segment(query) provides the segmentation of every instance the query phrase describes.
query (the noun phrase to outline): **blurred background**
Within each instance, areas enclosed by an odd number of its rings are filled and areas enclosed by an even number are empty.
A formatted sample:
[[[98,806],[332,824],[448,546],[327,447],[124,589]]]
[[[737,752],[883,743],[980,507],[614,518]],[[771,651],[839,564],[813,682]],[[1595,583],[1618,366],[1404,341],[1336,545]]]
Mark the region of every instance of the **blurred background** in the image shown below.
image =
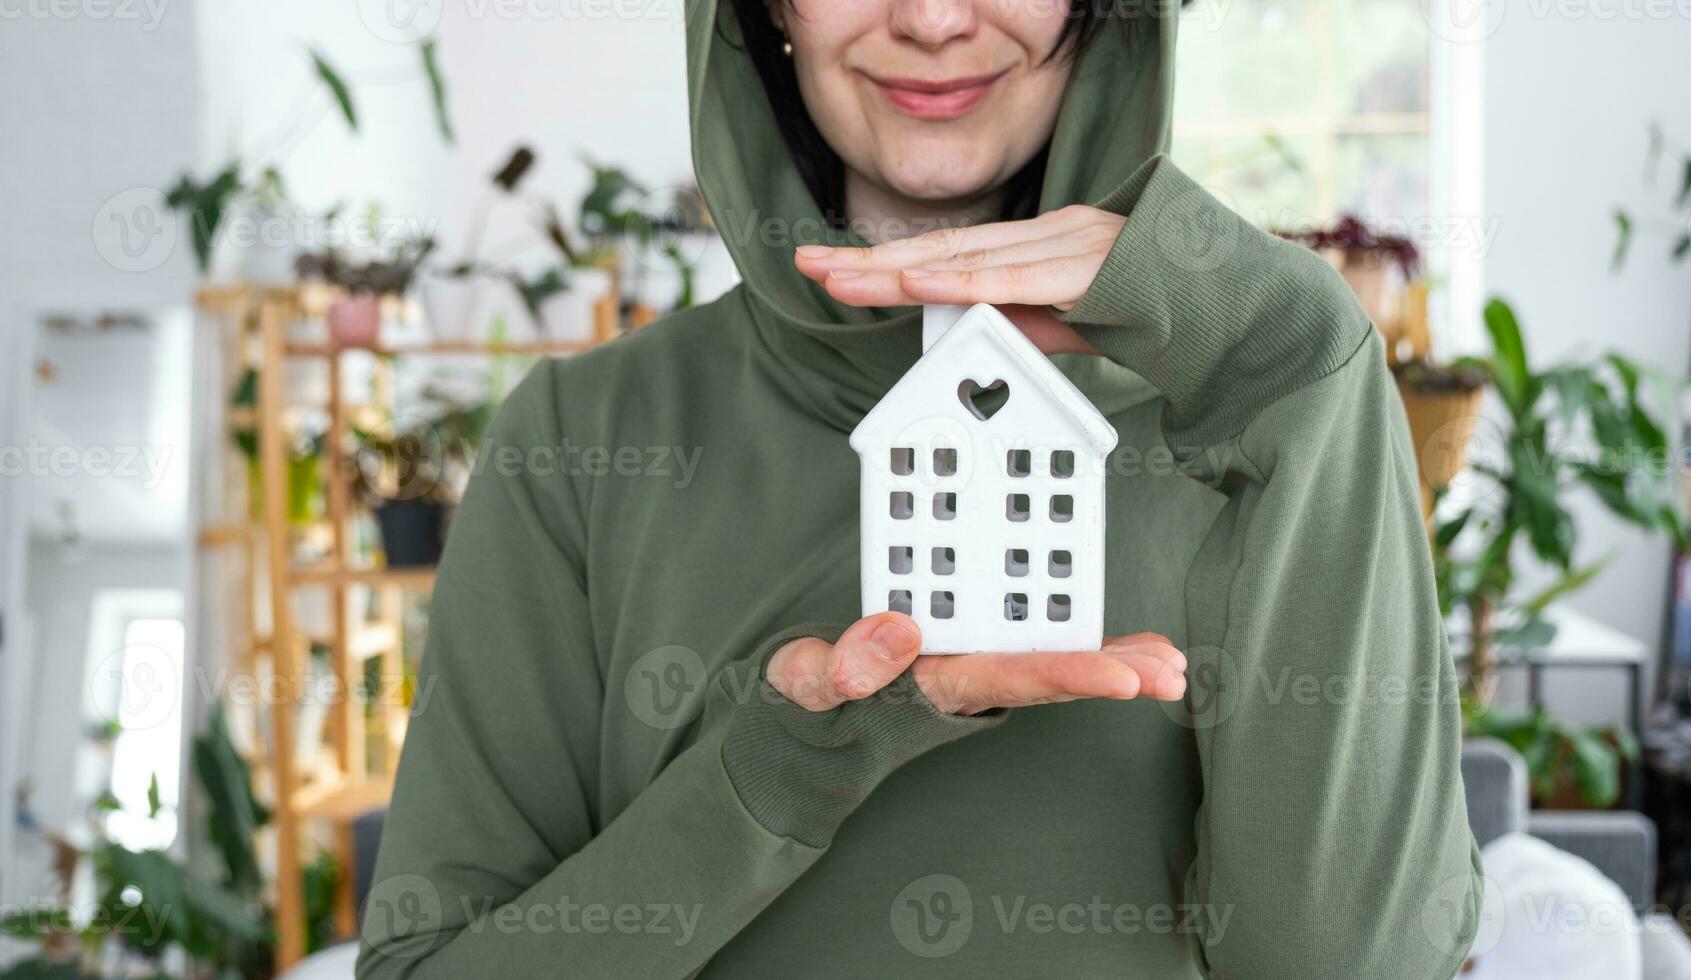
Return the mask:
[[[269,976],[353,936],[408,713],[439,545],[491,411],[536,357],[569,356],[728,289],[737,277],[691,182],[680,0],[16,0],[0,3],[0,730],[0,976]],[[1691,863],[1686,676],[1691,667],[1691,580],[1684,565],[1687,470],[1684,389],[1691,349],[1691,8],[1616,0],[1194,0],[1182,13],[1174,159],[1253,223],[1322,251],[1343,273],[1387,339],[1420,455],[1425,506],[1472,737],[1501,740],[1527,778],[1469,795],[1525,793],[1537,811],[1595,810],[1623,822],[1565,847],[1624,851],[1612,874],[1638,908],[1683,928]]]

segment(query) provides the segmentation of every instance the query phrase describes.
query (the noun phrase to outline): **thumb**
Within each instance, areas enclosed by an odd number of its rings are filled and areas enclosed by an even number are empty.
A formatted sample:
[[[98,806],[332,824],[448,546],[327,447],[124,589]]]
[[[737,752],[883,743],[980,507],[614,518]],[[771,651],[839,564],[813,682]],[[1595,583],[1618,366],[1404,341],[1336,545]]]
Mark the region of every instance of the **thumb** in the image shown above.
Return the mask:
[[[863,618],[848,629],[830,651],[823,684],[837,702],[867,697],[893,681],[909,667],[921,650],[921,631],[915,621],[908,616],[891,611]]]

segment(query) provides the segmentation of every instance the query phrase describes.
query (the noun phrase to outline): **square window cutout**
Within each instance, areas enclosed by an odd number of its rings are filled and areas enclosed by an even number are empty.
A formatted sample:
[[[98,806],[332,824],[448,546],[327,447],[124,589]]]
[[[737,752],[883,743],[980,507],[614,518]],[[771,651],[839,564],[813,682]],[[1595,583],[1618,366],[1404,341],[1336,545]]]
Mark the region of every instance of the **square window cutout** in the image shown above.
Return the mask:
[[[912,592],[908,590],[891,590],[889,594],[888,607],[889,611],[910,615],[913,609],[912,598]]]
[[[889,570],[895,574],[909,574],[913,568],[913,548],[909,546],[893,546],[889,549]]]
[[[1029,552],[1024,549],[1008,549],[1005,554],[1005,573],[1012,577],[1023,577],[1027,575],[1029,570]]]
[[[1023,622],[1029,619],[1029,610],[1028,595],[1021,593],[1011,593],[1005,595],[1004,604],[1005,620],[1013,622]]]
[[[1066,622],[1070,619],[1072,607],[1069,595],[1055,594],[1049,597],[1047,607],[1047,619],[1052,622]]]
[[[912,493],[907,491],[893,491],[890,496],[890,516],[895,519],[902,520],[910,519],[913,515],[914,509],[914,498]]]
[[[1029,520],[1031,504],[1028,494],[1008,494],[1006,516],[1010,522],[1025,522]]]
[[[1049,575],[1054,578],[1066,578],[1070,576],[1072,571],[1072,554],[1065,550],[1056,550],[1051,552],[1049,556],[1048,571]]]
[[[1025,449],[1008,451],[1007,458],[1007,469],[1008,475],[1014,478],[1024,478],[1031,475],[1031,451]]]
[[[1050,462],[1051,476],[1058,478],[1069,478],[1073,476],[1075,471],[1075,456],[1072,451],[1058,450],[1052,453]]]
[[[930,594],[930,612],[934,619],[949,619],[953,617],[955,610],[955,602],[953,593],[948,591],[937,591]]]
[[[931,564],[932,572],[937,575],[949,575],[955,573],[955,551],[949,547],[933,547],[931,553]]]
[[[1072,496],[1064,494],[1052,496],[1050,506],[1050,519],[1056,523],[1066,523],[1072,520],[1074,513],[1074,502]]]
[[[914,471],[914,450],[910,448],[892,448],[891,452],[890,461],[891,470],[894,475],[911,475]]]
[[[945,492],[947,493],[936,493],[933,498],[933,515],[936,520],[947,521],[955,519],[957,515],[957,493]]]
[[[958,459],[958,451],[953,448],[939,448],[934,450],[933,457],[933,471],[935,476],[952,476],[957,473]]]

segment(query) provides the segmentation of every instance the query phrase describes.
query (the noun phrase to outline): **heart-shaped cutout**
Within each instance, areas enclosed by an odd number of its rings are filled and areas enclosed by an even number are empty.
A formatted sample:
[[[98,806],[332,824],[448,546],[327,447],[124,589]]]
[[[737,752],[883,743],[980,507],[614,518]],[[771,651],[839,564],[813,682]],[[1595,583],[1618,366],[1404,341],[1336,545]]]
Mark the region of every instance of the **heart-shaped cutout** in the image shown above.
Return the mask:
[[[972,379],[966,379],[958,386],[958,398],[976,419],[983,421],[988,420],[1004,407],[1009,397],[1008,383],[1001,379],[995,380],[983,387]]]

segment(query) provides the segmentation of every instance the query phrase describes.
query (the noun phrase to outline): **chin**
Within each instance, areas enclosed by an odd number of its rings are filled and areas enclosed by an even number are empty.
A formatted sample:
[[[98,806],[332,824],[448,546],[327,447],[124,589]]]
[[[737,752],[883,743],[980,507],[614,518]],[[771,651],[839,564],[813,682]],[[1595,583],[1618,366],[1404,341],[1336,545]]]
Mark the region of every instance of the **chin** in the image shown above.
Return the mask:
[[[909,199],[938,204],[971,199],[995,187],[1003,179],[995,168],[980,166],[978,162],[983,154],[977,149],[948,147],[944,149],[923,147],[908,152],[905,165],[889,162],[881,168],[882,177],[893,191]]]

